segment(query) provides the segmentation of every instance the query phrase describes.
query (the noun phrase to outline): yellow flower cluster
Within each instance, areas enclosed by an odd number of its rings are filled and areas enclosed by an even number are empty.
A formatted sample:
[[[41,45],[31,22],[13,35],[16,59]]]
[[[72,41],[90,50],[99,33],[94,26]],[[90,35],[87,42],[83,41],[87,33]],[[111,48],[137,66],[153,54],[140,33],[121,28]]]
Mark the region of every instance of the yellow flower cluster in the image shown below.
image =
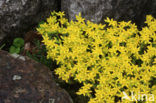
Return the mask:
[[[138,30],[136,25],[130,22],[118,22],[108,18],[105,20],[106,24],[96,24],[86,20],[82,18],[80,13],[76,18],[76,21],[72,21],[68,22],[68,20],[64,18],[64,12],[53,12],[46,22],[42,24],[37,28],[38,32],[42,35],[44,44],[46,45],[48,55],[46,57],[56,60],[59,65],[55,72],[58,74],[61,79],[67,82],[72,78],[80,83],[84,85],[76,94],[81,95],[88,96],[90,99],[89,103],[114,103],[115,99],[123,97],[123,91],[127,93],[133,92],[136,93],[140,92],[146,94],[152,93],[156,96],[155,86],[151,86],[150,82],[152,77],[156,79],[156,19],[149,15],[146,21],[147,26],[143,27],[142,30]],[[123,103],[127,100],[122,100]]]

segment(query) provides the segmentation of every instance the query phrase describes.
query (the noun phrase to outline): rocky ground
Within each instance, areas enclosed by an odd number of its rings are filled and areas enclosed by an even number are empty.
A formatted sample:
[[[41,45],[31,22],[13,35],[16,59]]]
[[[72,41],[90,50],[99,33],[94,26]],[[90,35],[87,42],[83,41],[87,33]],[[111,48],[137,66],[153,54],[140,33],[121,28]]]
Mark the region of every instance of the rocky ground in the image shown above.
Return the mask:
[[[0,48],[3,47],[3,50],[0,51],[0,103],[22,103],[39,103],[48,103],[50,100],[50,103],[72,103],[72,98],[75,103],[87,103],[87,98],[80,96],[76,96],[75,93],[79,88],[80,84],[67,84],[59,80],[58,80],[57,76],[53,75],[49,68],[40,63],[37,62],[27,57],[18,56],[16,55],[12,55],[7,52],[12,44],[14,38],[19,37],[23,38],[27,42],[33,41],[30,38],[36,38],[40,40],[37,36],[33,37],[33,33],[28,32],[31,31],[36,32],[36,28],[40,22],[47,20],[45,19],[50,16],[50,12],[54,10],[57,11],[65,11],[66,17],[70,20],[74,20],[76,15],[80,12],[82,13],[82,17],[86,18],[86,19],[96,23],[103,23],[104,18],[109,17],[113,18],[116,20],[120,21],[122,20],[127,21],[131,20],[138,25],[138,28],[144,25],[145,16],[149,14],[156,17],[156,0],[0,0]],[[56,82],[61,83],[58,87]]]

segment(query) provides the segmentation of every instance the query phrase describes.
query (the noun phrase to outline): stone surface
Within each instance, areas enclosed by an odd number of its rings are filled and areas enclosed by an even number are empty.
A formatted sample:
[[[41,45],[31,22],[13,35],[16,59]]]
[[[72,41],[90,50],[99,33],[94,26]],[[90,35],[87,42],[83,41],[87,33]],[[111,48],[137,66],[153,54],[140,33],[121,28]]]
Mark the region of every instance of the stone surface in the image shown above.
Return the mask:
[[[59,4],[60,0],[0,0],[0,41],[6,36],[11,36],[11,37],[19,35],[25,31],[32,28],[33,26],[38,24],[41,20],[43,20],[47,17],[49,16],[51,11],[56,10],[56,12],[59,8]]]
[[[29,58],[16,55],[11,55],[4,51],[0,51],[0,103],[72,103],[72,101],[70,97],[66,91],[57,86],[49,69],[43,65],[34,61],[34,60],[29,59]]]
[[[156,0],[62,0],[62,5],[61,7],[62,11],[65,11],[67,16],[69,19],[70,20],[75,19],[75,15],[76,15],[80,12],[81,12],[83,17],[84,17],[88,20],[91,20],[92,22],[101,23],[105,22],[103,21],[106,17],[110,17],[115,19],[116,20],[124,20],[126,21],[131,20],[137,23],[137,24],[141,24],[143,20],[144,21],[146,13],[147,14],[151,14],[156,17]]]

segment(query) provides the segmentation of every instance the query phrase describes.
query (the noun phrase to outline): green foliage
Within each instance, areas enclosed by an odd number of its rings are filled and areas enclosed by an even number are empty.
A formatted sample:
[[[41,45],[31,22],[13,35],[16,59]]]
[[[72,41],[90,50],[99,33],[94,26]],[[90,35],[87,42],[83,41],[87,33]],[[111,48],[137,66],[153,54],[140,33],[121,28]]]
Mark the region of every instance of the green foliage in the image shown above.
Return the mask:
[[[21,38],[15,38],[13,42],[13,45],[16,47],[20,47],[24,46],[24,40]]]
[[[24,45],[24,40],[21,38],[15,38],[12,45],[9,50],[10,53],[15,53],[19,54],[21,51]]]
[[[40,41],[41,40],[37,40],[37,39],[33,41],[34,45],[33,49],[32,47],[31,50],[32,48],[31,52],[29,51],[26,52],[26,55],[32,59],[38,62],[43,64],[52,69],[53,67],[54,69],[55,65],[54,61],[50,60],[52,59],[47,59],[46,56],[46,52],[47,54],[46,50],[45,45],[41,44]]]
[[[6,44],[4,44],[0,46],[0,50],[2,50],[5,45]]]
[[[68,83],[71,79],[83,84],[83,85],[76,94],[86,96],[90,98],[89,103],[114,103],[117,98],[123,98],[123,91],[127,93],[131,93],[132,92],[136,93],[141,92],[141,94],[148,94],[153,93],[156,97],[156,86],[150,83],[154,81],[150,78],[156,78],[156,49],[154,45],[156,42],[156,20],[151,15],[147,16],[146,22],[147,26],[142,28],[142,30],[138,30],[136,25],[130,22],[118,22],[111,19],[107,18],[104,25],[100,24],[96,24],[89,21],[85,21],[85,19],[81,17],[81,15],[76,16],[76,21],[67,22],[69,21],[64,18],[64,13],[60,12],[59,13],[53,12],[51,17],[47,18],[47,22],[41,24],[39,28],[37,28],[38,32],[43,36],[43,42],[46,46],[47,52],[47,57],[57,61],[57,63],[60,66],[54,72],[59,75],[59,79],[60,78]],[[129,103],[129,100],[123,100],[123,103]]]
[[[51,59],[47,59],[46,56],[47,52],[46,51],[45,45],[41,44],[40,41],[40,40],[34,38],[34,40],[32,41],[34,45],[35,46],[30,47],[31,50],[30,51],[26,50],[24,50],[24,39],[22,38],[16,38],[13,40],[13,44],[11,46],[10,45],[9,52],[13,54],[14,53],[18,54],[23,53],[26,51],[26,56],[27,56],[35,60],[36,61],[41,63],[47,66],[47,67],[54,68],[56,66],[54,61],[53,63]]]
[[[11,46],[9,50],[9,52],[13,54],[14,53],[19,54],[20,52],[20,48],[19,47]]]

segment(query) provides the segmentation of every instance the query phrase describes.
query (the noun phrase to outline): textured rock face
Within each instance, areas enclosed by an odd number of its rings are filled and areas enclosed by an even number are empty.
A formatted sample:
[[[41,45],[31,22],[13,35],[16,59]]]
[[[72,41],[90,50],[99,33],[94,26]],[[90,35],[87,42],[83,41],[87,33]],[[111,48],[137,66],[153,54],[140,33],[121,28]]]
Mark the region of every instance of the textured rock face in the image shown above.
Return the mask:
[[[138,24],[146,18],[142,18],[147,14],[152,14],[156,16],[156,0],[62,0],[62,8],[61,6],[62,11],[65,11],[69,19],[75,19],[75,15],[81,12],[83,17],[84,17],[87,19],[97,23],[102,22],[103,22],[104,18],[109,17],[113,18],[116,20],[123,20],[127,21],[128,20],[132,20],[138,23]]]
[[[6,52],[2,51],[0,51],[0,103],[72,103],[72,101],[70,97],[66,91],[58,87],[54,81],[51,73],[49,69],[43,65],[36,62],[26,57],[17,57],[16,55],[12,56]]]
[[[51,11],[55,10],[57,11],[59,7],[59,1],[61,0],[0,0],[0,40],[5,36],[7,35],[12,36],[22,33],[23,31],[28,29],[35,25],[36,23],[37,25],[40,21],[49,16],[50,12]]]

